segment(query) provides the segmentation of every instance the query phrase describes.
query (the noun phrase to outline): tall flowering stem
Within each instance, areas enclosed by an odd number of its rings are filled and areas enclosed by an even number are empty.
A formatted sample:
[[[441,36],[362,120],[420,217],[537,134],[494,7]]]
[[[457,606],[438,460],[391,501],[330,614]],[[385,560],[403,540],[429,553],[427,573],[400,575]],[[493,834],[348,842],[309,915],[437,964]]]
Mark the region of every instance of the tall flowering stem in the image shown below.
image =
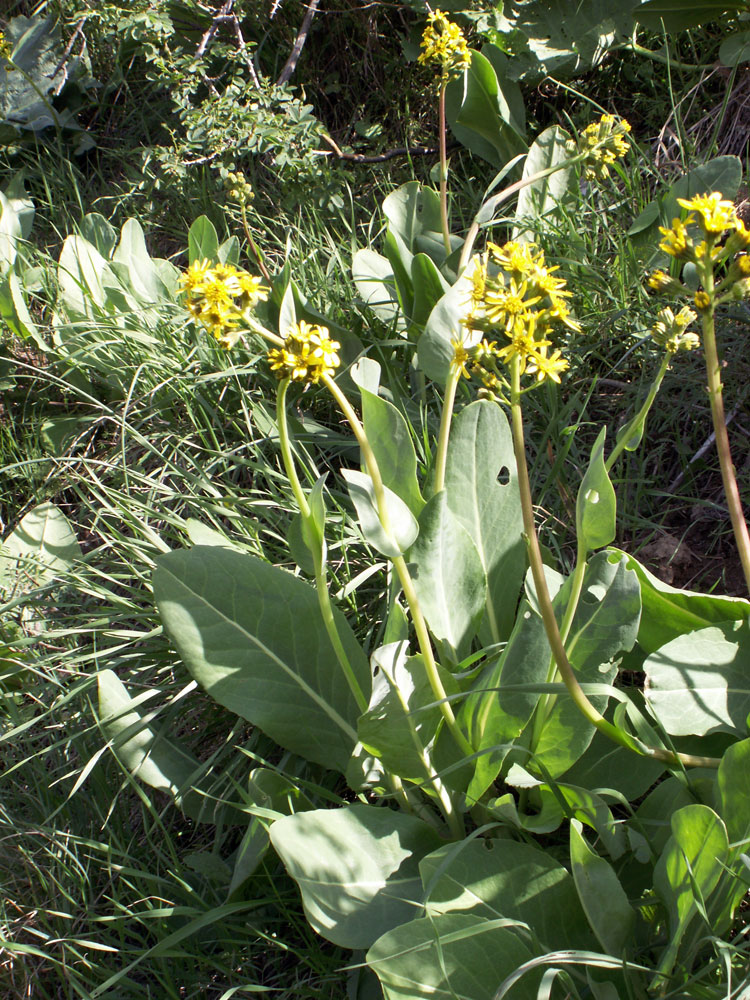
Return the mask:
[[[514,450],[517,466],[524,529],[530,566],[535,587],[538,605],[557,670],[571,698],[583,715],[596,729],[615,743],[639,754],[659,760],[672,767],[718,767],[720,759],[673,752],[660,748],[648,747],[605,719],[586,696],[568,659],[545,578],[542,555],[536,531],[530,483],[526,458],[521,402],[520,364],[517,358],[510,363],[511,383],[511,419]]]
[[[733,203],[723,198],[719,191],[678,200],[678,204],[689,211],[686,219],[674,218],[671,227],[659,227],[662,234],[661,250],[683,264],[694,264],[701,287],[692,297],[701,319],[709,398],[723,485],[734,535],[747,588],[750,593],[750,537],[733,465],[725,417],[721,371],[716,339],[716,309],[724,303],[742,299],[750,295],[750,233],[738,217]],[[690,290],[678,279],[658,270],[649,277],[649,285],[653,290],[677,297],[691,294]],[[696,246],[692,235],[696,228],[702,232],[703,240]]]
[[[392,561],[412,616],[415,632],[429,682],[446,724],[460,750],[469,756],[474,753],[473,748],[459,727],[439,673],[431,643],[428,629],[407,564],[403,556],[398,556]],[[380,521],[387,535],[393,535],[387,508],[385,489],[376,458],[362,425],[347,398],[332,378],[327,374],[322,380],[333,396],[353,431],[361,450],[363,458],[372,482]]]
[[[448,173],[447,166],[446,121],[445,107],[447,83],[443,83],[440,88],[439,97],[439,144],[440,166],[440,196],[442,231],[446,255],[450,255],[451,249],[450,232],[448,214],[448,203],[447,180]]]
[[[446,257],[451,251],[450,231],[448,217],[446,123],[446,89],[450,80],[460,75],[470,67],[471,53],[465,38],[459,26],[450,21],[442,11],[436,10],[429,14],[421,43],[421,52],[417,60],[424,65],[432,64],[439,69],[438,86],[439,137],[440,165],[440,198],[442,231]]]

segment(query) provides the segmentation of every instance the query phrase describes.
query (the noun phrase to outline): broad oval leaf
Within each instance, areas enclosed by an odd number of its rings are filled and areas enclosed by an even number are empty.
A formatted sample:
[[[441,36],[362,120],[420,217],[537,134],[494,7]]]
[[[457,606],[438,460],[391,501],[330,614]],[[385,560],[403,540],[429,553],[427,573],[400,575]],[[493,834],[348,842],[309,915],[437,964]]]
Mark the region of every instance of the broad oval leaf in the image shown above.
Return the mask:
[[[591,926],[605,952],[616,957],[621,957],[628,945],[635,920],[635,912],[631,906],[616,874],[610,864],[591,849],[583,836],[580,821],[572,820],[570,827],[570,851],[572,874],[578,894]]]
[[[600,432],[592,449],[589,464],[578,491],[576,506],[576,526],[579,543],[584,542],[588,552],[606,546],[614,539],[616,532],[616,497],[604,461],[604,443],[606,435],[606,426]]]
[[[407,921],[421,910],[422,887],[418,872],[418,860],[438,846],[439,838],[435,830],[422,821],[404,813],[362,804],[354,804],[338,809],[322,809],[298,813],[276,821],[271,828],[271,841],[289,873],[299,886],[307,919],[317,932],[335,944],[352,949],[369,947],[380,935]]]
[[[652,710],[667,732],[673,735],[702,735],[716,731],[731,732],[745,737],[750,709],[750,625],[746,619],[740,622],[727,622],[681,635],[652,653],[642,665],[647,677],[646,695]]]
[[[365,540],[384,555],[392,559],[398,558],[411,546],[417,537],[419,529],[418,524],[406,503],[394,492],[385,487],[385,507],[389,523],[387,528],[383,525],[378,507],[372,480],[369,475],[356,470],[342,469],[341,473],[347,484],[348,490],[358,516],[360,529]]]
[[[367,963],[378,975],[387,1000],[456,1000],[494,1000],[499,984],[534,956],[523,939],[502,920],[490,920],[464,913],[450,913],[410,921],[383,935],[370,949],[367,955]],[[540,975],[524,977],[507,995],[512,1000],[537,1000],[537,983]]]
[[[48,583],[72,568],[75,561],[81,557],[81,551],[71,524],[60,509],[51,503],[45,503],[34,508],[22,518],[17,526],[0,545],[0,587],[9,590],[19,589],[23,590]]]
[[[301,580],[252,556],[217,547],[196,546],[188,551],[172,551],[158,558],[153,578],[155,598],[161,617],[190,673],[218,702],[259,727],[286,749],[344,773],[357,739],[356,723],[359,713],[321,619],[316,591]],[[334,617],[346,654],[361,688],[368,693],[370,681],[369,664],[342,614],[334,608]]]

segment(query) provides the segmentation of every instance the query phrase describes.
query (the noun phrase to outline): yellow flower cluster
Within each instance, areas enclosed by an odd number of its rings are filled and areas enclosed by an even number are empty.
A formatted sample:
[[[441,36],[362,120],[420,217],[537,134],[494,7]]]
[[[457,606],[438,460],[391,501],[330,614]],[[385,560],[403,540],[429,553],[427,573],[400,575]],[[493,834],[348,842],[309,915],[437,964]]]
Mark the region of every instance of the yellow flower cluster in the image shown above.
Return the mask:
[[[422,64],[436,63],[440,68],[443,80],[459,75],[470,66],[471,54],[462,31],[459,26],[449,21],[445,13],[438,9],[428,15],[428,21],[423,33],[421,44],[421,52],[417,61]]]
[[[694,293],[678,279],[657,268],[648,278],[648,286],[655,291],[669,294],[675,297],[692,295],[694,304],[699,312],[706,312],[731,299],[743,299],[750,293],[750,252],[750,233],[742,220],[738,218],[733,202],[722,197],[719,191],[676,200],[688,213],[685,219],[674,218],[671,227],[660,227],[661,239],[659,247],[663,252],[681,262],[694,264],[701,287]],[[699,234],[703,237],[697,244],[693,237]]]
[[[182,275],[180,281],[187,298],[187,307],[192,316],[201,322],[222,346],[227,349],[233,347],[239,337],[238,327],[246,313],[256,307],[259,302],[267,299],[269,289],[262,285],[262,279],[232,265],[212,264],[205,260],[194,261]]]
[[[659,312],[657,321],[652,328],[652,337],[656,343],[670,353],[675,353],[680,350],[690,351],[700,344],[700,339],[694,332],[686,332],[686,328],[698,317],[694,311],[685,306],[675,315],[671,309],[667,307]]]
[[[4,32],[0,31],[0,58],[3,59],[10,60],[12,56],[12,47]]]
[[[269,349],[268,354],[270,366],[280,380],[286,378],[315,385],[324,375],[332,375],[340,364],[338,352],[340,344],[330,338],[328,329],[322,326],[309,324],[304,321],[300,321],[291,326],[282,347]]]
[[[586,127],[575,141],[571,140],[568,144],[569,152],[585,156],[584,164],[585,176],[589,179],[605,180],[609,174],[609,166],[628,152],[629,145],[625,135],[631,131],[631,125],[624,119],[616,119],[612,114],[603,114],[598,122],[593,122]]]
[[[549,379],[559,382],[561,373],[568,368],[568,363],[548,338],[555,323],[561,323],[571,329],[580,330],[579,326],[571,317],[566,300],[571,294],[565,287],[564,280],[555,276],[556,267],[546,267],[543,251],[533,244],[512,241],[500,246],[490,243],[486,255],[473,259],[472,286],[468,312],[463,322],[469,332],[483,335],[480,343],[473,351],[473,370],[490,390],[497,389],[508,382],[498,372],[496,360],[507,364],[517,357],[520,373],[534,375],[537,383]],[[454,341],[454,369],[466,374],[466,361],[460,350],[461,344]],[[494,334],[504,338],[499,342],[489,339]]]

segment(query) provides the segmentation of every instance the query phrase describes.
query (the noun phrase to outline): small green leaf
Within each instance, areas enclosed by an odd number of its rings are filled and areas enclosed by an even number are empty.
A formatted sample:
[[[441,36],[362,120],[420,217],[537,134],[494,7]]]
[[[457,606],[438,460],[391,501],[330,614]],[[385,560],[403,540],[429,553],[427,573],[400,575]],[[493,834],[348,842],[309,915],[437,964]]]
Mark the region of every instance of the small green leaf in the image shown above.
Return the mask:
[[[392,491],[385,487],[385,503],[389,524],[389,531],[383,526],[378,509],[372,480],[369,476],[356,470],[342,469],[341,473],[347,484],[348,490],[358,516],[360,529],[365,540],[382,554],[392,559],[397,558],[410,548],[417,537],[419,529],[416,520],[406,504]]]
[[[572,872],[578,894],[591,926],[605,952],[616,957],[622,957],[627,948],[635,920],[635,914],[611,865],[591,849],[582,834],[581,822],[572,819],[570,826],[570,851]]]
[[[341,947],[355,949],[368,947],[383,933],[409,920],[419,909],[422,890],[418,872],[419,859],[439,845],[439,838],[434,829],[415,817],[388,809],[354,803],[339,809],[321,809],[299,813],[276,821],[271,828],[271,841],[290,875],[299,885],[306,917],[316,932]]]
[[[207,216],[201,215],[191,226],[188,235],[188,259],[191,264],[205,259],[212,263],[217,263],[219,243],[217,233],[213,224]]]
[[[579,488],[576,506],[576,526],[579,543],[583,542],[588,552],[606,546],[614,539],[616,532],[616,497],[604,463],[604,444],[606,433],[606,426],[600,432],[592,449],[589,465]]]
[[[284,338],[288,335],[291,328],[297,321],[293,283],[290,281],[286,288],[281,301],[278,324],[278,328],[279,336]]]
[[[71,524],[59,508],[49,502],[36,507],[24,516],[16,527],[0,545],[0,587],[12,590],[19,588],[23,590],[48,583],[70,570],[77,559],[81,559],[81,551]]]

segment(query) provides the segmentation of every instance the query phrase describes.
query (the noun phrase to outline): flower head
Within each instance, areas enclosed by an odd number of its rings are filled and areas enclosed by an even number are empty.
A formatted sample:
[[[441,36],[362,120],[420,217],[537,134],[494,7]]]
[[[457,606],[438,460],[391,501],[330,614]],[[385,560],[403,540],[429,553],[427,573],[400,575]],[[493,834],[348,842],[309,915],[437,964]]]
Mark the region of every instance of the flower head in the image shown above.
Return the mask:
[[[680,350],[691,350],[700,344],[698,336],[692,332],[686,332],[686,328],[697,318],[695,311],[685,306],[675,315],[671,309],[667,307],[659,311],[657,321],[653,326],[651,331],[654,341],[670,353],[675,353]]]
[[[417,61],[423,64],[434,63],[440,67],[442,79],[446,79],[459,75],[470,66],[471,55],[467,42],[459,26],[448,20],[446,14],[438,9],[428,15],[427,25],[424,30],[421,43],[421,52]]]
[[[4,32],[0,31],[0,59],[10,60],[12,57],[12,47]]]
[[[585,176],[589,179],[605,180],[609,173],[609,166],[628,152],[629,144],[625,137],[631,130],[631,125],[624,119],[616,119],[612,114],[603,114],[599,121],[591,123],[583,130],[575,141],[569,142],[570,152],[584,155]]]
[[[670,228],[658,227],[663,237],[659,247],[662,251],[676,258],[691,258],[694,254],[694,246],[693,241],[688,234],[686,224],[678,218],[674,218]],[[686,221],[689,225],[693,220],[690,215]]]
[[[194,261],[180,277],[179,282],[186,296],[187,309],[195,319],[201,322],[222,347],[231,348],[239,338],[238,328],[245,312],[255,308],[260,301],[267,299],[269,289],[262,285],[260,279],[233,265],[221,264],[211,264],[207,259]]]
[[[723,199],[720,192],[712,192],[711,194],[697,195],[689,199],[677,199],[678,205],[698,214],[704,232],[708,235],[721,235],[726,229],[735,228],[738,221],[734,204],[730,201]]]
[[[326,327],[309,324],[302,320],[290,327],[282,347],[269,349],[268,354],[269,365],[279,379],[288,379],[315,385],[323,376],[332,375],[340,364],[340,359],[337,352],[340,346],[338,342],[332,340]]]
[[[554,274],[556,268],[546,265],[543,251],[534,244],[511,241],[501,246],[489,243],[486,259],[474,258],[475,270],[471,272],[473,290],[464,324],[470,330],[487,334],[473,350],[474,370],[487,388],[495,390],[501,384],[496,362],[518,364],[520,372],[536,375],[537,383],[549,379],[559,381],[560,373],[569,366],[558,350],[548,351],[553,346],[548,337],[555,324],[559,323],[578,331],[579,326],[571,317],[566,301],[572,294],[566,289],[564,280]],[[490,335],[501,335],[499,341],[490,339]]]

